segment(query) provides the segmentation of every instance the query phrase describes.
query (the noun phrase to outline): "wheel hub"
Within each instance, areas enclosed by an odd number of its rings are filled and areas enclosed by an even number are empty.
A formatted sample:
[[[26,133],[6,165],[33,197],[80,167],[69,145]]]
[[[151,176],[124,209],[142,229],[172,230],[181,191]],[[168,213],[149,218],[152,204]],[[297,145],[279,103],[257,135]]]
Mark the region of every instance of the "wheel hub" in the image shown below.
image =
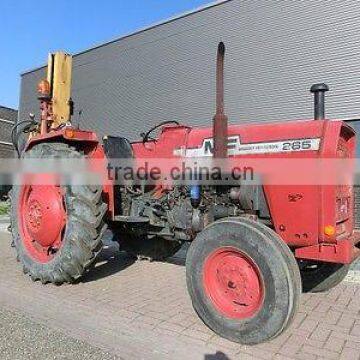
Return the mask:
[[[224,315],[230,318],[243,319],[251,317],[260,309],[263,301],[263,286],[261,277],[258,268],[252,259],[237,249],[224,247],[216,250],[207,257],[204,266],[204,286],[207,294],[216,308]]]
[[[21,223],[22,237],[26,247],[34,257],[44,260],[60,247],[61,243],[63,229],[66,223],[66,213],[64,204],[62,191],[59,186],[51,185],[27,185],[22,189],[21,200],[19,211],[19,220]]]
[[[41,226],[42,214],[42,208],[39,202],[35,200],[34,199],[30,205],[29,203],[29,211],[28,213],[29,225],[35,232],[38,231]]]

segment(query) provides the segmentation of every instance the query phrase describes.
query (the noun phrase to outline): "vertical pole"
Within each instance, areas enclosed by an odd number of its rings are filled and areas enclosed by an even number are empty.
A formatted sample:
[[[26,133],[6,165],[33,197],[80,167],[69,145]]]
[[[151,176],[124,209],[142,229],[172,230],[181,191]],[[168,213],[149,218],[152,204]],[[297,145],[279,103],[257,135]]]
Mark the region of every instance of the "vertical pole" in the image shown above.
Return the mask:
[[[214,158],[219,159],[227,157],[228,130],[228,117],[224,113],[224,66],[225,50],[225,46],[223,42],[221,42],[218,47],[217,58],[216,85],[216,113],[213,119],[214,156]]]
[[[315,84],[311,87],[310,92],[314,94],[314,119],[317,120],[324,120],[325,118],[325,92],[329,91],[329,86],[323,83],[321,84]]]

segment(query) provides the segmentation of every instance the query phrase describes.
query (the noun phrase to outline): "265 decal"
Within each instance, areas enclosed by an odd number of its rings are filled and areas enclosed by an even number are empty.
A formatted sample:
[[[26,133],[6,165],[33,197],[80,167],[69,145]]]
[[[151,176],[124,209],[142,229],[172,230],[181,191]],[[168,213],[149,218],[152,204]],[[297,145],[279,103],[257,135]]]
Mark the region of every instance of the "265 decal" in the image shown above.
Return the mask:
[[[232,136],[228,138],[228,155],[230,156],[254,154],[283,153],[303,151],[318,151],[320,148],[320,138],[306,139],[297,139],[268,142],[241,144],[240,136]],[[178,149],[174,150],[174,155],[186,157],[209,157],[213,155],[214,146],[214,142],[212,138],[204,139],[201,148],[196,148]]]

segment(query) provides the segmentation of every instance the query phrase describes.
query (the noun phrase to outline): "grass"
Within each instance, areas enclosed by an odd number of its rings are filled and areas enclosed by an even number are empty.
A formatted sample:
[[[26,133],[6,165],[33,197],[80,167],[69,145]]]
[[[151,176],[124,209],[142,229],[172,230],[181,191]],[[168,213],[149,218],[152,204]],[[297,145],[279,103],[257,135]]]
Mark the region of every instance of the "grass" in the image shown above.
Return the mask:
[[[7,215],[9,212],[10,208],[10,204],[7,202],[0,202],[0,215]]]

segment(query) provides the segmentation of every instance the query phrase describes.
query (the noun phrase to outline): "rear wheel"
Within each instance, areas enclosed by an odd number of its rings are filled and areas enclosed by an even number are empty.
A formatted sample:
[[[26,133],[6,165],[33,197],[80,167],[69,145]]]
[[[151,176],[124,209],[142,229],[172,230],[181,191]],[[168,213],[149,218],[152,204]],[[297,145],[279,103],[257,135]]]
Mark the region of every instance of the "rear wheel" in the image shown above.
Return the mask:
[[[44,175],[36,175],[36,185],[25,184],[20,186],[14,186],[12,194],[11,226],[13,239],[19,260],[22,264],[24,272],[29,274],[34,281],[39,280],[44,283],[49,282],[59,284],[74,281],[82,275],[102,248],[101,238],[106,228],[104,217],[108,207],[102,201],[102,186],[72,185],[41,185]],[[38,144],[23,156],[28,159],[32,158],[41,159],[68,158],[76,159],[83,156],[78,152],[64,143]]]
[[[317,262],[299,261],[300,272],[302,277],[303,291],[306,292],[323,292],[331,289],[339,284],[344,280],[348,273],[350,266],[348,265],[329,263],[321,262]]]
[[[276,234],[262,224],[245,219],[227,219],[213,224],[200,233],[191,245],[186,259],[187,281],[189,293],[196,311],[205,324],[218,334],[230,340],[244,344],[254,344],[270,340],[283,332],[291,322],[297,310],[301,289],[301,280],[296,260],[289,249]]]

